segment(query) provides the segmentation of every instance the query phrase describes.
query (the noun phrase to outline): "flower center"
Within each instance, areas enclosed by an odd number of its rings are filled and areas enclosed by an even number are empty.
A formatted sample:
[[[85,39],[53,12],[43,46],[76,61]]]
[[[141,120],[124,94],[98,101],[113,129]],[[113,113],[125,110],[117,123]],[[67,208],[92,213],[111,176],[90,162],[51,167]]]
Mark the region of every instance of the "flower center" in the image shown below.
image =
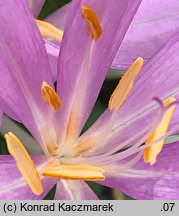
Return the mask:
[[[101,143],[106,134],[109,134],[113,125],[116,113],[124,103],[132,88],[133,88],[134,82],[143,65],[143,58],[138,58],[126,72],[115,89],[109,100],[108,108],[112,114],[108,122],[100,132],[76,144],[72,150],[72,156],[76,156],[98,144]],[[76,180],[97,181],[105,179],[105,171],[102,167],[89,165],[90,164],[61,164],[59,160],[54,160],[54,159],[45,165],[41,171],[42,176],[65,179]],[[43,191],[41,180],[37,170],[28,153],[19,139],[13,134],[9,132],[5,137],[10,154],[14,157],[18,168],[24,177],[33,192],[37,195],[41,194]],[[86,6],[82,6],[82,15],[87,25],[87,34],[96,42],[101,36],[103,31],[98,17],[93,10]],[[62,105],[62,101],[54,89],[45,82],[42,83],[41,90],[42,97],[44,102],[52,107],[56,111]],[[146,145],[151,142],[156,140],[166,134],[175,106],[171,106],[164,115],[162,120],[156,129],[148,138],[146,142]],[[40,32],[45,38],[55,39],[60,42],[61,42],[63,36],[63,32],[50,24],[36,19]],[[163,147],[164,139],[155,145],[148,147],[146,147],[144,155],[144,160],[151,164],[155,163],[157,156]],[[75,137],[76,131],[73,126],[76,124],[76,116],[78,116],[79,110],[73,110],[72,114],[71,114],[67,130],[67,136]],[[164,106],[170,105],[174,100],[172,97],[164,101]],[[85,62],[83,70],[81,70],[88,72],[84,69],[89,67],[89,62]],[[88,55],[90,55],[91,44],[88,50]],[[83,83],[85,79],[80,79],[79,83]],[[138,160],[138,156],[133,162],[134,163]],[[86,74],[82,74],[84,78]],[[103,160],[107,160],[104,157]]]
[[[96,164],[103,164],[99,166],[88,165],[90,164],[90,159],[87,164],[81,162],[85,161],[79,159],[80,163],[78,165],[78,156],[76,162],[76,158],[65,158],[61,160],[61,157],[59,160],[53,159],[44,166],[40,171],[43,176],[48,177],[64,179],[76,180],[95,181],[103,181],[105,178],[105,172],[109,172],[108,168],[105,163],[101,163],[106,158],[102,158],[100,163],[100,159]],[[82,142],[78,142],[74,148],[71,156],[76,156],[89,149],[95,145],[100,143],[108,132],[109,134],[112,127],[116,112],[122,105],[126,99],[132,88],[135,80],[141,69],[143,64],[143,58],[138,58],[124,75],[115,89],[113,93],[110,98],[108,107],[112,112],[111,118],[110,118],[108,123],[98,135],[92,136],[88,138]],[[9,132],[5,137],[7,144],[8,149],[10,153],[14,158],[17,164],[18,168],[22,174],[33,192],[37,195],[41,194],[43,191],[42,184],[37,170],[35,166],[28,153],[19,139],[13,134]],[[175,100],[174,98],[167,98],[163,104],[167,109],[160,123],[152,134],[147,138],[146,145],[156,140],[165,135],[167,131],[176,105],[172,105]],[[46,82],[43,82],[41,89],[42,97],[45,103],[52,106],[55,111],[60,107],[62,103],[59,97],[53,88],[49,86]],[[144,154],[144,158],[145,162],[152,164],[156,163],[156,157],[160,152],[164,144],[164,140],[161,140],[154,145],[146,148]],[[141,152],[129,163],[117,168],[114,166],[112,169],[120,172],[137,162],[143,152]],[[110,159],[108,163],[109,164],[111,163]],[[172,106],[168,108],[169,104],[170,105]],[[75,161],[75,164],[71,163]],[[62,161],[65,164],[61,164]],[[114,156],[111,157],[114,159]]]
[[[21,142],[13,133],[10,132],[4,136],[6,140],[9,152],[15,160],[17,164],[17,166],[19,170],[34,194],[39,195],[43,192],[43,189],[39,174],[30,156],[24,146]],[[78,180],[95,181],[101,181],[105,179],[105,176],[103,175],[105,171],[103,168],[95,166],[85,165],[61,165],[59,160],[54,159],[49,162],[47,162],[43,168],[40,171],[43,176],[48,177],[64,179]]]

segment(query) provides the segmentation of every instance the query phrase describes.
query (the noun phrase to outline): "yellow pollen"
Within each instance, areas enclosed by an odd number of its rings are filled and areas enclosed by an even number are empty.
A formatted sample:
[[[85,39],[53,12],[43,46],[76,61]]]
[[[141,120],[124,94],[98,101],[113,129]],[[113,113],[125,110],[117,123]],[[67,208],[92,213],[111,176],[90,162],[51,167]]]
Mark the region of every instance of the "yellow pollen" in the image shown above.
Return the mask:
[[[106,171],[103,168],[94,166],[86,165],[59,165],[61,166],[51,167],[45,167],[41,172],[43,176],[58,178],[65,179],[76,180],[95,181],[101,181],[105,179],[105,176],[102,174]]]
[[[51,105],[55,111],[59,109],[58,108],[62,105],[62,102],[59,96],[51,86],[50,86],[45,82],[44,81],[41,88],[41,92],[43,100],[43,101],[49,105]]]
[[[48,23],[40,20],[36,19],[36,23],[37,23],[39,29],[42,36],[49,39],[56,40],[59,42],[63,41],[62,40],[63,35],[63,31]]]
[[[122,105],[126,99],[128,95],[133,87],[135,79],[139,73],[143,65],[143,59],[139,57],[136,60],[124,74],[119,83],[112,94],[109,101],[108,108],[111,110],[118,110]]]
[[[92,9],[87,6],[83,6],[82,9],[82,13],[83,17],[87,22],[87,31],[90,35],[92,32],[92,37],[96,42],[101,36],[103,31],[99,20],[97,15],[96,14]]]
[[[167,131],[172,117],[175,109],[176,105],[173,105],[166,111],[160,123],[155,130],[148,138],[146,142],[146,144],[153,142],[166,134]],[[144,152],[144,160],[146,163],[150,163],[152,166],[156,161],[156,159],[158,155],[161,151],[163,147],[164,141],[164,139],[151,146],[146,148]],[[171,104],[171,103],[175,101],[175,98],[169,98],[165,100],[163,104],[164,104],[165,108],[166,107]]]
[[[33,162],[29,155],[24,146],[20,141],[13,133],[9,132],[9,133],[5,135],[5,140],[6,138],[7,145],[9,152],[15,160],[17,164],[17,166],[19,170],[23,176],[34,194],[38,195],[42,193],[43,191],[43,189],[41,181],[39,175]]]

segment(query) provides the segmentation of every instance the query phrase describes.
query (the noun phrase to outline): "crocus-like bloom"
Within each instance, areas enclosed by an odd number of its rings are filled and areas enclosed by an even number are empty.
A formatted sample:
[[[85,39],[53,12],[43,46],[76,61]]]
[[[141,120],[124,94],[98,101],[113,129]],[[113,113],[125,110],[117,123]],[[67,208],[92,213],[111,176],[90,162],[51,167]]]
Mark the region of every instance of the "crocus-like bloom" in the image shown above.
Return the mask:
[[[169,144],[162,150],[164,139],[174,129],[168,129],[170,124],[174,125],[178,122],[172,122],[177,107],[179,76],[177,78],[179,57],[177,52],[179,47],[179,34],[174,37],[143,66],[143,60],[139,56],[127,71],[117,86],[110,98],[107,110],[88,131],[81,135],[81,131],[94,105],[108,69],[123,39],[129,25],[135,13],[141,2],[140,0],[108,0],[104,1],[88,0],[73,0],[70,13],[65,28],[58,61],[57,90],[55,89],[44,43],[34,19],[28,8],[26,1],[2,0],[0,4],[0,17],[1,34],[0,43],[0,109],[12,118],[24,124],[39,143],[45,155],[29,155],[22,143],[13,133],[9,132],[5,136],[10,155],[1,155],[0,195],[0,199],[42,199],[51,188],[57,183],[55,199],[96,199],[97,197],[84,181],[96,181],[100,183],[120,190],[125,193],[139,199],[175,199],[179,198],[178,163],[177,158],[179,149],[176,144]],[[12,16],[6,16],[7,11]]]

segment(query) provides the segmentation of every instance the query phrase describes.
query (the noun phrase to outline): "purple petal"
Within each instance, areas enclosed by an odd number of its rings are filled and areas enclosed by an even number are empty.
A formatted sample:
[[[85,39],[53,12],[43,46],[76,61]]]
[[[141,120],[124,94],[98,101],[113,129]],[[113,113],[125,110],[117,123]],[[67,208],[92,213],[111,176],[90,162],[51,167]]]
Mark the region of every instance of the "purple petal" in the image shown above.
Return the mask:
[[[63,103],[63,105],[59,114],[59,122],[63,122],[63,128],[60,128],[59,133],[59,137],[63,138],[67,126],[67,122],[70,115],[72,103],[80,113],[79,120],[79,127],[77,126],[77,133],[80,133],[80,131],[84,125],[94,105],[105,77],[108,69],[111,64],[113,58],[123,39],[129,25],[141,1],[137,0],[133,1],[129,0],[125,1],[113,0],[103,2],[92,0],[93,1],[83,0],[79,1],[75,0],[72,4],[69,17],[68,18],[60,51],[58,70],[58,91],[61,96]],[[86,31],[86,21],[83,19],[81,11],[82,5],[87,5],[97,13],[103,29],[103,33],[101,37],[97,42],[91,41],[91,46],[90,59],[87,50],[89,47],[89,38]],[[78,83],[80,76],[83,78],[79,87]],[[82,70],[86,74],[84,79],[84,74],[81,76]],[[84,64],[89,65],[84,69]],[[79,96],[73,101],[77,94]],[[89,63],[85,62],[89,60]]]
[[[55,196],[55,200],[96,200],[98,199],[96,195],[88,185],[83,181],[75,180],[76,181],[68,180],[59,180],[57,184],[56,192]]]
[[[28,3],[31,9],[34,16],[37,17],[39,16],[37,15],[39,15],[42,8],[44,4],[45,0],[27,0]]]
[[[178,15],[179,8],[179,4],[178,0],[163,1],[159,0],[149,0],[147,1],[142,1],[138,11],[132,23],[131,24],[123,42],[112,64],[113,68],[124,70],[128,68],[133,61],[139,56],[143,57],[146,61],[168,40],[179,31],[179,13]]]
[[[157,118],[156,110],[157,103],[152,100],[153,97],[157,97],[163,99],[170,97],[174,97],[179,98],[179,75],[178,77],[179,69],[179,57],[178,53],[179,45],[179,34],[174,37],[145,64],[139,75],[136,80],[135,84],[128,97],[120,109],[116,114],[114,123],[111,132],[109,132],[109,136],[111,136],[110,142],[106,143],[105,149],[103,145],[103,151],[107,152],[108,151],[116,146],[120,146],[121,143],[129,139],[134,136],[149,125],[154,120],[152,119]],[[110,113],[108,109],[91,128],[87,133],[92,135],[97,130],[102,127],[109,122]],[[171,123],[176,125],[179,120],[177,116],[174,123]],[[178,106],[176,110],[175,117],[178,112]],[[115,130],[115,133],[112,132]],[[95,149],[94,152],[95,155]]]
[[[1,130],[2,122],[3,114],[3,113],[0,109],[0,132]]]
[[[19,124],[18,124],[13,120],[5,115],[3,117],[3,122],[1,128],[1,134],[2,136],[10,132],[16,135],[17,138],[22,141],[27,151],[31,154],[43,154],[42,148],[39,146],[37,141],[30,135],[28,131],[24,130],[24,128]]]
[[[57,79],[57,67],[58,59],[59,51],[60,47],[54,43],[51,42],[47,40],[43,40],[45,41],[46,52],[47,50],[49,62],[51,69],[54,83]]]
[[[1,187],[0,194],[0,199],[7,200],[28,200],[35,199],[39,200],[44,198],[45,196],[55,184],[57,182],[53,179],[47,178],[43,178],[42,180],[44,191],[41,195],[37,196],[35,194],[34,195],[19,171],[13,158],[9,155],[0,155],[0,189]],[[32,160],[33,160],[38,170],[42,166],[47,162],[47,158],[43,157],[45,156],[35,155],[37,156],[32,156]]]
[[[44,80],[52,86],[53,86],[52,78],[48,61],[48,58],[43,41],[36,24],[27,4],[26,1],[16,1],[10,0],[8,1],[2,0],[0,4],[1,11],[0,16],[1,35],[0,40],[0,50],[1,48],[0,57],[0,106],[1,110],[11,117],[23,123],[35,137],[39,136],[39,132],[37,132],[37,121],[40,127],[45,123],[42,115],[46,116],[49,111],[49,107],[43,102],[41,94],[41,86]],[[11,15],[7,17],[7,13]]]
[[[179,200],[179,162],[178,158],[179,150],[179,143],[175,143],[171,144],[165,145],[163,150],[159,155],[156,163],[152,167],[148,164],[144,163],[142,158],[135,166],[128,170],[115,176],[106,176],[106,180],[102,184],[110,187],[115,188],[124,193],[136,199],[145,199],[150,200],[148,199],[163,200]]]
[[[176,134],[178,134],[179,132],[178,124],[179,122],[178,118],[179,114],[179,106],[177,106],[172,118],[172,119],[169,126],[169,130],[174,132],[171,133],[171,135]]]
[[[149,0],[147,1],[142,1],[142,2],[134,18],[119,49],[113,62],[111,67],[117,69],[124,70],[128,69],[131,64],[137,57],[141,56],[146,61],[168,40],[179,31],[179,14],[178,16],[179,5],[178,0],[164,1],[161,5],[161,0]],[[61,8],[46,18],[46,21],[51,23],[60,29],[64,29],[65,23],[68,15],[70,11],[70,4],[69,4]]]
[[[67,18],[68,15],[70,10],[71,4],[70,2],[69,4],[67,4],[53,13],[51,14],[46,18],[45,17],[45,21],[50,23],[57,27],[58,28],[62,30],[64,30]]]

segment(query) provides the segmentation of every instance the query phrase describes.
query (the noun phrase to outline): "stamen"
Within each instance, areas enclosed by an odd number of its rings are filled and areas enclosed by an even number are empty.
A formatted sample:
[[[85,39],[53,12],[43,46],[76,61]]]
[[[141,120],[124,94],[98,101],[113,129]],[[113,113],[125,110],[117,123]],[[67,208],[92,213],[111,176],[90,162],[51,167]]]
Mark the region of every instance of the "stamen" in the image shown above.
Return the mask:
[[[49,168],[56,167],[60,165],[60,161],[58,159],[54,159],[50,161],[46,164],[45,165],[43,169],[46,168],[44,169]]]
[[[85,142],[80,143],[75,147],[73,151],[73,155],[75,155],[75,156],[80,154],[85,151],[91,148],[97,143],[98,143],[99,139],[98,136],[94,136],[96,137],[91,137],[84,141]]]
[[[62,40],[63,35],[63,31],[48,23],[40,20],[36,19],[36,23],[37,23],[39,29],[42,36],[49,39],[53,39],[58,41],[61,42]]]
[[[50,86],[45,82],[43,82],[41,89],[42,97],[45,103],[47,103],[47,104],[52,106],[55,111],[59,109],[58,108],[62,105],[62,102],[59,96],[51,86]]]
[[[146,142],[146,144],[153,142],[166,134],[167,131],[172,117],[175,109],[176,105],[173,105],[165,112],[163,117],[160,123],[156,129],[148,138]],[[158,155],[161,151],[163,147],[164,141],[164,139],[154,145],[149,147],[145,149],[144,154],[144,160],[146,163],[150,163],[152,166],[156,161],[156,159]],[[164,104],[165,108],[166,107],[171,104],[171,103],[175,101],[175,98],[169,98],[165,100],[163,104]]]
[[[116,175],[120,174],[126,170],[127,170],[134,166],[139,160],[143,154],[143,151],[140,152],[132,159],[125,163],[121,165],[119,164],[115,164],[115,163],[111,165],[106,165],[105,168],[107,173],[111,175]]]
[[[41,181],[39,175],[33,162],[29,155],[24,146],[20,141],[13,133],[9,132],[9,133],[5,135],[5,140],[6,138],[7,145],[9,152],[15,160],[17,164],[17,166],[19,170],[27,182],[31,189],[34,194],[38,195],[42,193],[43,191],[43,189]]]
[[[103,168],[94,166],[84,165],[63,165],[59,166],[51,168],[45,168],[41,171],[43,176],[59,178],[65,179],[78,180],[95,181],[104,180],[105,178],[106,177],[102,174],[106,171]]]
[[[87,22],[87,32],[90,34],[92,34],[92,38],[96,41],[101,37],[102,33],[102,31],[103,31],[98,17],[94,11],[90,8],[87,6],[83,6],[82,9],[82,13],[83,17]]]
[[[79,110],[74,106],[73,105],[72,112],[71,110],[68,126],[66,132],[66,139],[67,143],[65,144],[70,143],[70,145],[74,142],[77,131],[79,120]]]
[[[114,110],[116,111],[119,109],[126,99],[128,95],[133,87],[135,79],[139,73],[143,65],[143,59],[139,57],[136,60],[131,66],[124,74],[119,83],[112,94],[109,101],[108,107],[110,110]]]

